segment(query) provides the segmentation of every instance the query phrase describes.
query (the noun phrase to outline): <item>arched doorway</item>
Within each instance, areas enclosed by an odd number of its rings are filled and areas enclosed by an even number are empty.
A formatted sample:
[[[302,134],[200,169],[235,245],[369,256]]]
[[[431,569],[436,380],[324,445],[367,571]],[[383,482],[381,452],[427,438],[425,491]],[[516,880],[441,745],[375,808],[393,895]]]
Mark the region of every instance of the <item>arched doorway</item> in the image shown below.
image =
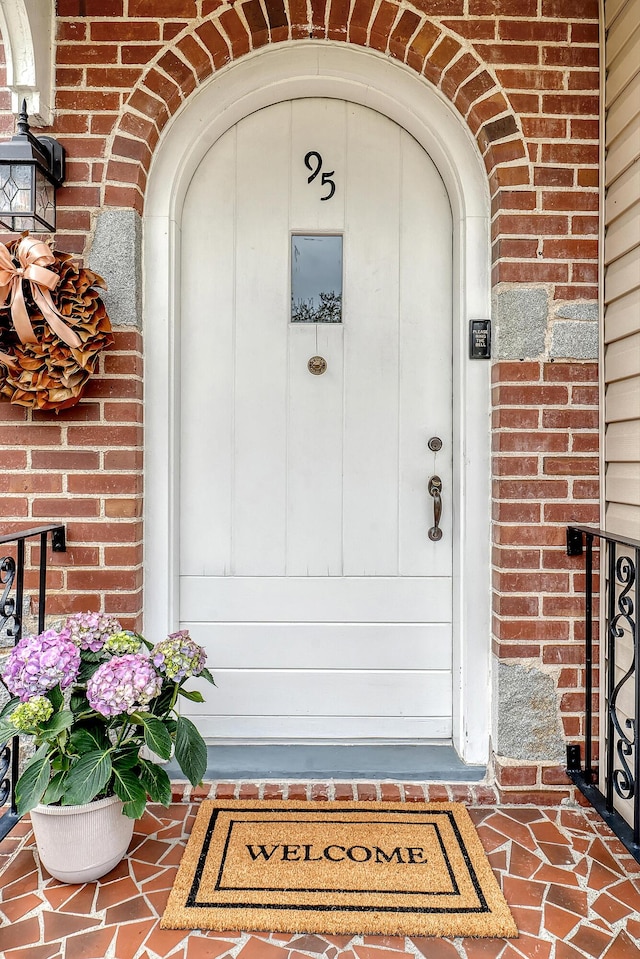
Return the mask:
[[[193,258],[190,251],[196,235],[189,227],[183,231],[184,211],[198,194],[188,193],[198,177],[197,171],[215,144],[222,144],[227,132],[265,108],[313,98],[318,102],[354,104],[363,116],[368,112],[398,132],[398,138],[414,144],[427,163],[435,163],[437,180],[443,180],[452,211],[452,222],[443,241],[445,247],[452,247],[450,292],[453,336],[452,361],[447,361],[453,376],[453,389],[444,400],[444,406],[452,411],[451,438],[445,437],[450,453],[445,455],[451,464],[450,496],[444,498],[446,548],[452,562],[452,576],[440,596],[450,594],[448,621],[451,625],[451,653],[445,656],[448,688],[447,721],[431,727],[394,722],[403,712],[391,697],[386,711],[389,719],[387,739],[402,739],[402,728],[408,729],[408,740],[419,736],[452,739],[461,756],[468,762],[484,762],[488,754],[489,720],[489,606],[490,602],[488,564],[489,535],[488,494],[489,407],[488,398],[489,379],[487,365],[470,362],[467,358],[467,319],[488,314],[488,199],[482,168],[473,142],[459,119],[431,89],[408,70],[371,53],[342,45],[304,43],[304,48],[295,44],[256,54],[223,71],[187,103],[182,112],[176,116],[161,141],[151,170],[145,218],[146,332],[147,363],[146,370],[147,394],[147,503],[146,524],[147,570],[146,589],[147,599],[146,628],[155,632],[176,627],[181,621],[193,624],[207,622],[208,613],[196,605],[184,612],[191,585],[194,598],[210,595],[206,584],[195,582],[199,559],[184,555],[181,569],[180,550],[190,541],[185,525],[185,503],[204,494],[191,488],[180,463],[191,463],[187,474],[193,476],[198,433],[192,432],[188,439],[183,431],[185,422],[193,432],[201,428],[197,415],[197,401],[192,393],[184,394],[183,385],[189,362],[188,356],[197,346],[197,336],[191,341],[185,309],[192,315],[195,303],[202,301],[182,297],[186,282],[193,292],[193,278],[189,271]],[[422,554],[441,557],[434,550],[444,542],[428,544],[427,510],[431,508],[426,484],[432,472],[447,471],[446,462],[430,452],[428,462],[423,447],[413,464],[414,475],[409,485],[415,503],[422,497],[414,528],[421,528],[428,547]],[[415,599],[402,594],[397,601],[399,611],[382,620],[385,630],[376,655],[381,656],[398,642],[388,634],[389,623],[400,622],[413,602],[424,603],[428,579],[433,576],[434,569],[423,567],[424,581],[417,584]],[[400,375],[396,382],[396,394],[413,379],[419,381],[422,368],[429,365],[429,337],[425,337],[417,354],[419,361],[413,374]],[[290,219],[286,228],[287,233],[310,237],[322,235],[340,236],[339,225],[319,227],[307,219],[298,232]],[[311,333],[311,327],[294,327],[288,315],[282,327],[290,344]],[[276,603],[275,622],[306,622],[303,612],[287,618],[285,607]],[[246,609],[245,600],[241,598],[237,612],[215,613],[217,621],[243,623],[239,608]],[[301,597],[294,602],[323,604],[324,600],[307,596],[308,584],[319,577],[294,577],[303,580]],[[417,640],[417,650],[438,649],[438,639],[423,632]],[[434,663],[428,660],[411,671],[414,679],[422,671],[421,679],[434,670]],[[349,738],[348,723],[343,725],[341,735],[329,722],[327,739]],[[371,608],[371,599],[352,597],[345,602],[351,609],[360,602],[363,607]],[[371,737],[362,724],[352,727],[354,740]],[[260,723],[257,718],[253,728],[245,727],[247,739],[258,740]],[[434,695],[424,684],[413,698],[427,701]],[[320,330],[320,342],[330,334],[346,334],[347,322],[342,329]],[[408,621],[421,624],[435,620],[432,613],[421,614]],[[285,303],[290,294],[288,281],[280,284],[280,295]],[[384,689],[370,690],[371,700],[384,700]],[[197,502],[186,526],[197,527]],[[325,577],[321,588],[334,590],[335,584],[330,575]],[[330,614],[330,622],[340,622],[339,602]],[[244,689],[248,701],[256,696],[255,684]],[[311,155],[306,180],[319,161]],[[224,568],[220,580],[225,590],[234,576],[224,577]],[[311,639],[308,648],[312,652],[324,643]],[[443,363],[434,347],[432,358],[441,369]],[[350,279],[345,279],[345,322],[348,318],[346,296]],[[308,383],[323,383],[322,377],[315,378],[306,373]],[[357,623],[370,622],[371,616],[358,614]],[[266,739],[276,738],[277,723],[266,735]],[[321,150],[310,148],[303,155],[316,154],[322,158]],[[243,739],[241,724],[231,736]],[[431,432],[423,422],[425,446]],[[285,739],[292,737],[292,728],[290,724],[283,734]],[[407,509],[395,500],[396,514]],[[313,337],[317,337],[320,324],[313,323]],[[264,585],[264,571],[258,571],[260,586]],[[371,661],[359,675],[372,671]],[[320,200],[322,207],[324,217],[329,205]],[[214,291],[210,288],[203,298],[208,300]],[[447,617],[437,614],[436,621],[447,621]],[[378,137],[381,142],[387,138],[379,130]],[[367,707],[361,706],[359,715],[364,716]],[[279,572],[273,568],[274,580],[279,579]],[[313,668],[321,668],[321,656]],[[394,282],[389,271],[387,285]],[[222,603],[221,593],[213,605]],[[302,516],[309,505],[302,503]],[[256,556],[261,552],[256,538]],[[183,346],[189,349],[180,359]],[[309,553],[297,561],[309,560]],[[372,544],[363,552],[371,554]],[[330,184],[325,181],[325,190],[331,190]],[[419,472],[424,472],[421,488]],[[357,646],[351,653],[357,659]],[[287,483],[298,482],[289,476]],[[252,624],[259,614],[253,612]],[[360,531],[370,527],[365,522]],[[338,537],[344,542],[343,530]],[[335,172],[332,163],[328,173]],[[244,695],[236,689],[233,695]],[[295,536],[304,541],[299,531]],[[408,395],[417,395],[414,388]],[[202,472],[207,478],[210,469]],[[375,730],[375,721],[369,728]]]

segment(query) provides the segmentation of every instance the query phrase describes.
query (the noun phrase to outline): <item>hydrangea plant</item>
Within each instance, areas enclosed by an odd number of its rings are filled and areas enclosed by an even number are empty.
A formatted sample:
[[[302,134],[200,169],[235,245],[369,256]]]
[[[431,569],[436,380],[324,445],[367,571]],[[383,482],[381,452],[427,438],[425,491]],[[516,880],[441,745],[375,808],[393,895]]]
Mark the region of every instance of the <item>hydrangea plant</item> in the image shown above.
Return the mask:
[[[13,648],[0,674],[0,678],[12,697],[0,713],[0,748],[17,733],[34,737],[36,749],[15,786],[18,812],[21,816],[38,804],[80,805],[115,793],[124,803],[124,813],[133,819],[142,815],[148,798],[167,806],[171,800],[170,780],[165,770],[142,751],[144,747],[164,761],[174,753],[181,770],[194,786],[201,781],[206,769],[206,745],[194,724],[176,709],[180,695],[194,702],[204,702],[199,690],[186,690],[183,683],[196,676],[213,683],[213,677],[205,666],[206,655],[185,630],[172,634],[154,646],[139,634],[124,630],[114,617],[91,612],[70,615],[60,630],[49,629],[36,636],[23,637]]]

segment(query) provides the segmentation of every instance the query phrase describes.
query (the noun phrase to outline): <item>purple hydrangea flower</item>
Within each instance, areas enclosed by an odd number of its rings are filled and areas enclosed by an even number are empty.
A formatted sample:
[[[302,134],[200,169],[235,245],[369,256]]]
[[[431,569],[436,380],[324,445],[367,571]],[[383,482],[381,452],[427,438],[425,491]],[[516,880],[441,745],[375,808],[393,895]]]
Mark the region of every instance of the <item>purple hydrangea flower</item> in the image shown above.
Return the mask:
[[[4,682],[12,694],[25,702],[34,697],[42,695],[59,684],[61,689],[65,689],[76,679],[80,665],[80,652],[76,645],[62,633],[49,629],[38,635],[23,637],[12,650],[5,665],[3,673]]]
[[[92,709],[107,717],[114,716],[125,712],[130,714],[148,705],[151,700],[159,694],[162,688],[162,681],[154,669],[150,660],[144,655],[137,653],[114,657],[101,665],[92,676],[87,685],[87,697]]]
[[[154,665],[170,679],[178,683],[186,677],[199,675],[204,667],[206,660],[206,651],[190,638],[188,629],[171,634],[164,640],[156,645],[151,654]]]
[[[100,651],[108,637],[121,631],[122,627],[118,620],[111,616],[97,612],[75,613],[67,618],[62,633],[74,642],[78,648],[95,652]]]

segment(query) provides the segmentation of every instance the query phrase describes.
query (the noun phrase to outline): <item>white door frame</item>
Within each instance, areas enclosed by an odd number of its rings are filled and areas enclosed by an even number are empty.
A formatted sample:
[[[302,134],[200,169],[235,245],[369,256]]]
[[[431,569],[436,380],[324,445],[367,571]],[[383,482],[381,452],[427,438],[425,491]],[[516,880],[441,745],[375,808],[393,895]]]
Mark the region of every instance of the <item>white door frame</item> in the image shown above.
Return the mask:
[[[453,442],[454,488],[443,504],[454,516],[453,701],[454,746],[468,764],[488,761],[490,733],[490,363],[468,360],[468,319],[490,316],[490,207],[487,178],[479,151],[463,120],[439,92],[409,68],[372,51],[336,42],[304,40],[265,48],[222,69],[192,95],[165,128],[155,152],[149,176],[144,215],[145,453],[145,632],[156,640],[178,624],[178,519],[180,294],[181,212],[189,182],[200,161],[217,139],[238,121],[267,105],[301,97],[331,97],[362,104],[390,118],[409,132],[431,156],[445,183],[452,203],[454,239],[453,354]]]

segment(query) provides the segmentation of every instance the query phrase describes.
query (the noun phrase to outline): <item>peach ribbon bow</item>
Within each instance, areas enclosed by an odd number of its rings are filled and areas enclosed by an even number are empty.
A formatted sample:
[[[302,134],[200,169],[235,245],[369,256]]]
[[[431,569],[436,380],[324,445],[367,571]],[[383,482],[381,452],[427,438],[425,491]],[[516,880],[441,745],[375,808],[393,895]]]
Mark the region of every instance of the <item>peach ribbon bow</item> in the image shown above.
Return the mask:
[[[47,268],[56,261],[48,245],[30,236],[26,236],[19,242],[15,255],[20,266],[16,266],[6,246],[0,242],[0,309],[7,305],[10,307],[12,320],[16,331],[22,343],[36,343],[37,338],[33,329],[24,298],[23,279],[30,283],[31,293],[45,320],[56,335],[71,348],[78,348],[82,343],[77,334],[65,324],[64,319],[55,306],[51,297],[51,291],[57,287],[61,277]]]

